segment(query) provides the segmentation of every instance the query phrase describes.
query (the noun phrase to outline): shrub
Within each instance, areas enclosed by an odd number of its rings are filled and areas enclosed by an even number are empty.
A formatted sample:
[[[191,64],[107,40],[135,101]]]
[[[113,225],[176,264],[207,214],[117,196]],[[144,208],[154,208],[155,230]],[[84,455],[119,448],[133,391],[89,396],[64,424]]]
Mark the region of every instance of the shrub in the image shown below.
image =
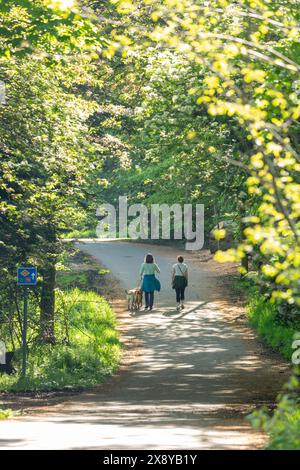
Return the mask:
[[[287,387],[291,390],[286,394],[279,397],[276,410],[271,414],[265,410],[255,411],[249,418],[254,427],[264,430],[269,436],[269,442],[267,448],[273,450],[300,450],[300,411],[299,388],[299,379],[294,375],[289,382]]]

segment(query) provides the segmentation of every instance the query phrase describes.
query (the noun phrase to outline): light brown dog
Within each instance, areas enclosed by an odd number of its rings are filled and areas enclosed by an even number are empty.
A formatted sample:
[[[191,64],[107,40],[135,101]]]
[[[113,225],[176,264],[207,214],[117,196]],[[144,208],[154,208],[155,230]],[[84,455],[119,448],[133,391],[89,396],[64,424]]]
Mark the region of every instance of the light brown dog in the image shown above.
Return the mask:
[[[134,288],[126,292],[128,309],[129,310],[131,311],[138,310],[142,307],[142,290],[139,288]]]

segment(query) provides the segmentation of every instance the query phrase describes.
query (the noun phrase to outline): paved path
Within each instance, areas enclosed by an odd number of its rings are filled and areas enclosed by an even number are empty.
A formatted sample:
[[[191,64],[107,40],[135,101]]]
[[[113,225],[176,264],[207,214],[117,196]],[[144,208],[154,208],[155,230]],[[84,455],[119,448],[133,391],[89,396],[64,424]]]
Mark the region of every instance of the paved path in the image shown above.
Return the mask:
[[[125,318],[128,329],[127,335],[138,339],[143,347],[138,359],[127,371],[122,373],[108,385],[70,399],[61,404],[51,406],[36,414],[0,423],[0,448],[31,449],[226,449],[253,449],[262,445],[263,436],[253,431],[244,418],[252,406],[272,402],[285,378],[286,367],[276,356],[268,354],[247,331],[236,327],[225,318],[214,279],[199,268],[199,263],[188,253],[186,257],[190,270],[190,284],[188,290],[188,302],[184,311],[178,313],[174,308],[174,293],[170,287],[170,268],[176,258],[176,252],[173,248],[155,247],[146,247],[140,244],[115,242],[94,243],[89,241],[78,246],[109,267],[125,288],[132,288],[137,282],[137,272],[146,250],[151,250],[161,268],[162,291],[156,297],[156,309],[152,312],[142,312]]]

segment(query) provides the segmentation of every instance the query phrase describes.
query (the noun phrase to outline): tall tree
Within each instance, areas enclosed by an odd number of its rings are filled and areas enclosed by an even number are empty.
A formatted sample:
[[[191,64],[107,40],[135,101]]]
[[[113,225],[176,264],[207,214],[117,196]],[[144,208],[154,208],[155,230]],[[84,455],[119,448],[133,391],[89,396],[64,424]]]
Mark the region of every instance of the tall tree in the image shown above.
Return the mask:
[[[71,225],[73,220],[80,218],[80,208],[84,201],[83,187],[85,178],[92,165],[94,151],[88,140],[88,127],[84,124],[96,105],[83,95],[79,88],[90,80],[89,69],[92,57],[97,58],[88,45],[92,42],[96,49],[102,43],[93,38],[94,30],[91,22],[78,15],[77,11],[69,8],[71,2],[29,1],[1,3],[0,11],[3,31],[1,42],[2,60],[0,64],[1,77],[5,84],[6,104],[0,108],[1,132],[0,201],[0,230],[2,269],[8,279],[13,280],[16,264],[25,262],[37,264],[42,275],[41,304],[41,338],[46,342],[54,342],[54,306],[55,264],[61,249],[59,235]]]

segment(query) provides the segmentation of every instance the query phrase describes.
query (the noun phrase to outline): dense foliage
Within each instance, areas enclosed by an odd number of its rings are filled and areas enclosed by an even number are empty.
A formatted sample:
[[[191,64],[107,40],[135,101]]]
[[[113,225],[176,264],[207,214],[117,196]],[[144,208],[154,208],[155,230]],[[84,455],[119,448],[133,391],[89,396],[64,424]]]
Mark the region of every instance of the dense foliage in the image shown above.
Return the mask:
[[[220,159],[248,172],[247,216],[244,220],[248,226],[244,231],[245,240],[238,250],[219,255],[219,259],[241,259],[250,253],[264,278],[272,279],[270,291],[273,299],[283,299],[289,304],[299,303],[299,171],[300,167],[298,138],[300,109],[299,100],[299,7],[295,2],[265,1],[260,0],[231,2],[224,0],[210,2],[173,0],[162,2],[153,1],[143,2],[117,2],[119,11],[126,14],[127,37],[121,37],[115,48],[125,48],[134,62],[141,49],[146,48],[146,64],[144,72],[149,82],[142,102],[143,128],[142,139],[146,133],[146,145],[150,142],[151,150],[146,149],[146,157],[159,154],[168,169],[167,182],[177,172],[188,197],[198,197],[210,189],[204,178],[211,177]],[[199,175],[189,188],[190,175],[185,175],[184,169],[190,166],[190,159],[195,150],[198,159],[202,149],[207,171],[203,171],[201,164],[197,166]],[[208,126],[199,125],[194,115],[204,115],[207,108]],[[234,138],[223,131],[218,116],[223,116],[226,131],[235,128]],[[141,31],[141,17],[150,11],[150,20]],[[218,181],[212,178],[211,184],[218,195],[223,192]],[[190,150],[180,152],[191,137],[196,139]],[[205,148],[208,134],[215,139],[215,145]],[[237,186],[229,179],[229,194],[234,195]],[[243,178],[238,178],[238,198],[243,191]],[[166,165],[170,152],[175,161],[174,165]],[[187,129],[185,119],[189,112],[192,118]],[[177,149],[168,150],[168,141]],[[128,20],[134,16],[138,18],[136,23]],[[219,175],[224,166],[215,170]],[[178,151],[180,163],[176,162]],[[200,150],[196,145],[200,140]],[[195,103],[199,110],[195,112]]]
[[[5,100],[0,109],[1,132],[0,207],[1,289],[1,316],[13,316],[18,313],[13,306],[18,304],[18,291],[15,285],[16,266],[27,264],[37,265],[40,273],[40,338],[45,342],[54,342],[54,303],[55,273],[57,258],[62,249],[58,237],[74,220],[78,221],[85,202],[84,185],[86,176],[92,168],[94,151],[87,139],[88,131],[87,118],[95,110],[95,104],[81,93],[80,88],[91,79],[87,69],[91,56],[78,54],[92,25],[79,17],[71,11],[59,8],[59,2],[12,2],[1,2],[3,55],[0,65],[1,80],[5,85]],[[69,61],[69,54],[73,51],[77,54]]]
[[[1,77],[6,85],[6,104],[1,107],[1,241],[5,283],[12,282],[17,262],[39,262],[43,283],[41,306],[42,338],[54,341],[50,324],[54,309],[55,264],[60,250],[58,239],[67,228],[87,217],[89,227],[96,225],[95,210],[99,202],[116,202],[118,196],[126,194],[130,202],[159,203],[202,202],[206,208],[206,233],[225,219],[230,223],[240,248],[216,255],[220,260],[250,257],[264,291],[275,301],[285,302],[288,313],[299,300],[299,162],[297,134],[299,130],[298,57],[298,6],[292,3],[253,1],[178,2],[114,2],[106,6],[97,2],[83,2],[84,19],[70,2],[7,2],[2,6],[3,36],[3,58],[1,64]],[[19,28],[11,28],[17,13],[24,21],[17,21]],[[225,236],[225,230],[215,230],[215,236],[220,239]]]
[[[0,79],[6,95],[0,106],[0,261],[0,311],[1,331],[20,342],[22,325],[20,321],[21,293],[15,286],[15,267],[21,263],[37,265],[39,269],[39,285],[35,292],[35,306],[38,328],[34,346],[38,349],[42,343],[63,344],[57,329],[55,311],[55,276],[64,248],[60,241],[66,232],[75,229],[93,229],[96,224],[95,209],[100,202],[116,202],[119,195],[128,195],[129,202],[158,203],[204,203],[206,208],[206,233],[225,220],[231,228],[235,242],[227,252],[217,252],[217,260],[241,260],[245,275],[250,261],[251,276],[260,290],[257,303],[252,305],[256,324],[269,330],[280,322],[287,330],[299,324],[300,286],[300,200],[299,181],[300,57],[299,34],[300,7],[298,1],[268,0],[113,0],[109,2],[86,0],[77,3],[70,0],[0,1]],[[226,229],[218,227],[213,233],[219,241],[226,236]],[[54,364],[61,360],[53,353]],[[44,373],[50,364],[42,364]]]

